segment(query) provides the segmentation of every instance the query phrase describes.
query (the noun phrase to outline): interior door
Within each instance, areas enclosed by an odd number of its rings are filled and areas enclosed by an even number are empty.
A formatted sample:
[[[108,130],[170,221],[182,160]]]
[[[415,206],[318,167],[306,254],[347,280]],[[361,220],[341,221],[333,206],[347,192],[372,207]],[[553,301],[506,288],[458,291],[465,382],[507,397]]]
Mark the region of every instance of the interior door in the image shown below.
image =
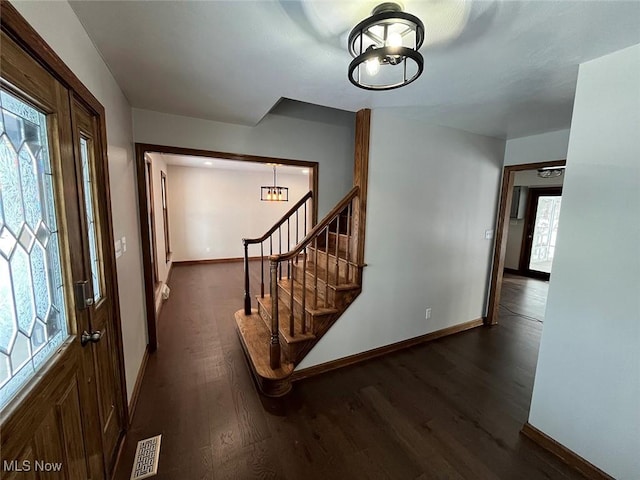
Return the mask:
[[[122,393],[114,377],[117,355],[112,355],[113,329],[108,318],[113,299],[102,267],[101,301],[94,305],[83,282],[92,280],[91,253],[86,200],[73,117],[78,117],[71,93],[2,31],[0,58],[0,252],[0,432],[0,475],[3,479],[24,478],[105,479],[110,473],[113,456],[114,430],[123,428]],[[103,222],[95,227],[96,244],[107,240]],[[100,329],[105,333],[84,342],[82,336]],[[96,209],[104,212],[104,191]]]
[[[555,188],[530,188],[529,197],[525,222],[522,255],[520,261],[520,269],[525,275],[548,280],[550,276],[555,250],[561,202],[562,187]]]

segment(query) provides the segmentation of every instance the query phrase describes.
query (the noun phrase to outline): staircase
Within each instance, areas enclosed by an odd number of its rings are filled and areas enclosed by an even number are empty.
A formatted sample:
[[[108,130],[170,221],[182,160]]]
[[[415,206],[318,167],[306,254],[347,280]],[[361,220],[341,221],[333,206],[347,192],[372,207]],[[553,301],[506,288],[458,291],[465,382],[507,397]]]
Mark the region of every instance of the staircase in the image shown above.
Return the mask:
[[[259,388],[266,396],[284,396],[291,388],[290,378],[295,367],[339,318],[361,291],[362,265],[360,244],[363,235],[359,234],[358,217],[360,203],[360,186],[355,186],[326,217],[307,232],[308,205],[314,198],[310,191],[259,239],[243,239],[245,275],[245,306],[235,314],[239,337]],[[250,278],[260,270],[260,294],[255,296],[256,308],[252,308]],[[249,261],[249,246],[260,247],[260,262]],[[269,293],[265,293],[265,276],[267,280]],[[268,262],[264,255],[268,247]]]

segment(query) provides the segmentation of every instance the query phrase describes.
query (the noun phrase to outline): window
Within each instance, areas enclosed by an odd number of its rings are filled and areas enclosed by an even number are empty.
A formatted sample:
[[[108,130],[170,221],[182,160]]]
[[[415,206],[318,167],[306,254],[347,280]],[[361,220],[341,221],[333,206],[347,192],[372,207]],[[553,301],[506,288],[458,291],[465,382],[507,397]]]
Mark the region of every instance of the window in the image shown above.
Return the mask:
[[[169,230],[168,213],[168,208],[167,189],[166,185],[167,181],[165,172],[161,172],[161,194],[162,198],[163,220],[165,247],[166,262],[169,263],[171,255],[170,240]]]
[[[38,370],[67,337],[67,322],[64,297],[64,285],[61,263],[53,180],[47,138],[47,120],[44,114],[6,91],[0,90],[0,353],[0,410],[13,396]]]

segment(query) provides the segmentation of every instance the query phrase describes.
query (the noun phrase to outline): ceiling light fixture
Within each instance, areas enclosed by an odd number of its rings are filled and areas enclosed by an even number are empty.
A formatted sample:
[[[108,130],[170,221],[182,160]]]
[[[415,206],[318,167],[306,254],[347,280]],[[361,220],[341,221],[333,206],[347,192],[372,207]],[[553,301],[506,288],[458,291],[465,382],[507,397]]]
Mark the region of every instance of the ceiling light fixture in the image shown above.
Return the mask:
[[[261,186],[261,201],[274,201],[279,202],[284,201],[288,201],[288,187],[277,186],[276,169],[277,165],[272,163],[273,167],[273,185],[269,186]]]
[[[210,161],[206,161],[205,160],[204,165],[209,166],[213,165],[214,164]]]
[[[398,88],[408,84],[417,79],[423,71],[424,63],[422,55],[418,52],[424,41],[424,23],[414,15],[402,11],[401,6],[393,1],[379,4],[372,12],[372,16],[360,22],[351,32],[348,39],[348,49],[354,60],[349,64],[348,78],[357,87],[369,90],[388,90]]]
[[[561,166],[559,167],[544,167],[537,170],[537,176],[541,178],[555,178],[561,176],[564,172],[565,166]]]

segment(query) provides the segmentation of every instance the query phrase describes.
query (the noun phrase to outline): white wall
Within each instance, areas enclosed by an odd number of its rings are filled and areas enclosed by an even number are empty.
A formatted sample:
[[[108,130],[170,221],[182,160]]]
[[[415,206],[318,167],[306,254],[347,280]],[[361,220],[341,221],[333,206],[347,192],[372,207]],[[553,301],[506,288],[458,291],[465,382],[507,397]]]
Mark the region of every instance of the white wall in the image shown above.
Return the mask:
[[[131,109],[122,92],[70,6],[67,2],[12,1],[12,3],[100,102],[105,107],[106,115],[109,165],[114,234],[116,238],[127,236],[127,251],[117,261],[120,307],[122,322],[127,392],[130,398],[147,342],[143,285],[143,279],[133,155]]]
[[[640,470],[640,116],[640,44],[580,65],[567,162],[567,168],[553,276],[551,280],[529,420],[531,424],[619,480],[638,480]]]
[[[482,317],[484,313],[493,242],[485,239],[485,230],[494,228],[500,178],[504,153],[504,141],[452,129],[404,119],[383,110],[374,110],[372,114],[365,255],[364,286],[363,292],[297,368],[303,368],[421,335]],[[432,319],[425,320],[426,307],[432,307]]]
[[[569,136],[569,129],[507,140],[505,150],[504,165],[513,165],[566,159]]]
[[[319,162],[319,220],[353,187],[353,169],[355,116],[342,112],[334,114],[334,120],[322,108],[322,120],[315,120],[314,109],[310,109],[308,114],[296,117],[270,113],[255,127],[249,127],[143,110],[133,109],[135,142],[209,150],[221,152],[254,155]]]
[[[525,219],[509,219],[509,224],[507,236],[507,241],[505,257],[505,268],[519,269],[519,262],[521,251]],[[537,169],[532,170],[526,170],[515,172],[514,179],[514,186],[541,187],[561,187],[563,183],[564,175],[553,178],[542,178],[537,175]],[[527,200],[525,195],[524,202]]]
[[[278,185],[289,187],[289,202],[265,202],[260,200],[260,186],[273,184],[272,170],[265,168],[264,172],[211,168],[198,168],[169,165],[170,184],[168,188],[171,242],[173,253],[173,261],[181,261],[228,258],[238,258],[244,255],[241,239],[260,237],[273,225],[301,198],[309,191],[309,174],[277,174]],[[304,216],[300,213],[299,239],[303,239]],[[295,222],[291,221],[291,246],[295,245]],[[249,255],[256,256],[260,254],[259,246],[250,247]],[[287,251],[286,229],[282,229],[283,251]],[[311,220],[311,209],[307,219]]]

